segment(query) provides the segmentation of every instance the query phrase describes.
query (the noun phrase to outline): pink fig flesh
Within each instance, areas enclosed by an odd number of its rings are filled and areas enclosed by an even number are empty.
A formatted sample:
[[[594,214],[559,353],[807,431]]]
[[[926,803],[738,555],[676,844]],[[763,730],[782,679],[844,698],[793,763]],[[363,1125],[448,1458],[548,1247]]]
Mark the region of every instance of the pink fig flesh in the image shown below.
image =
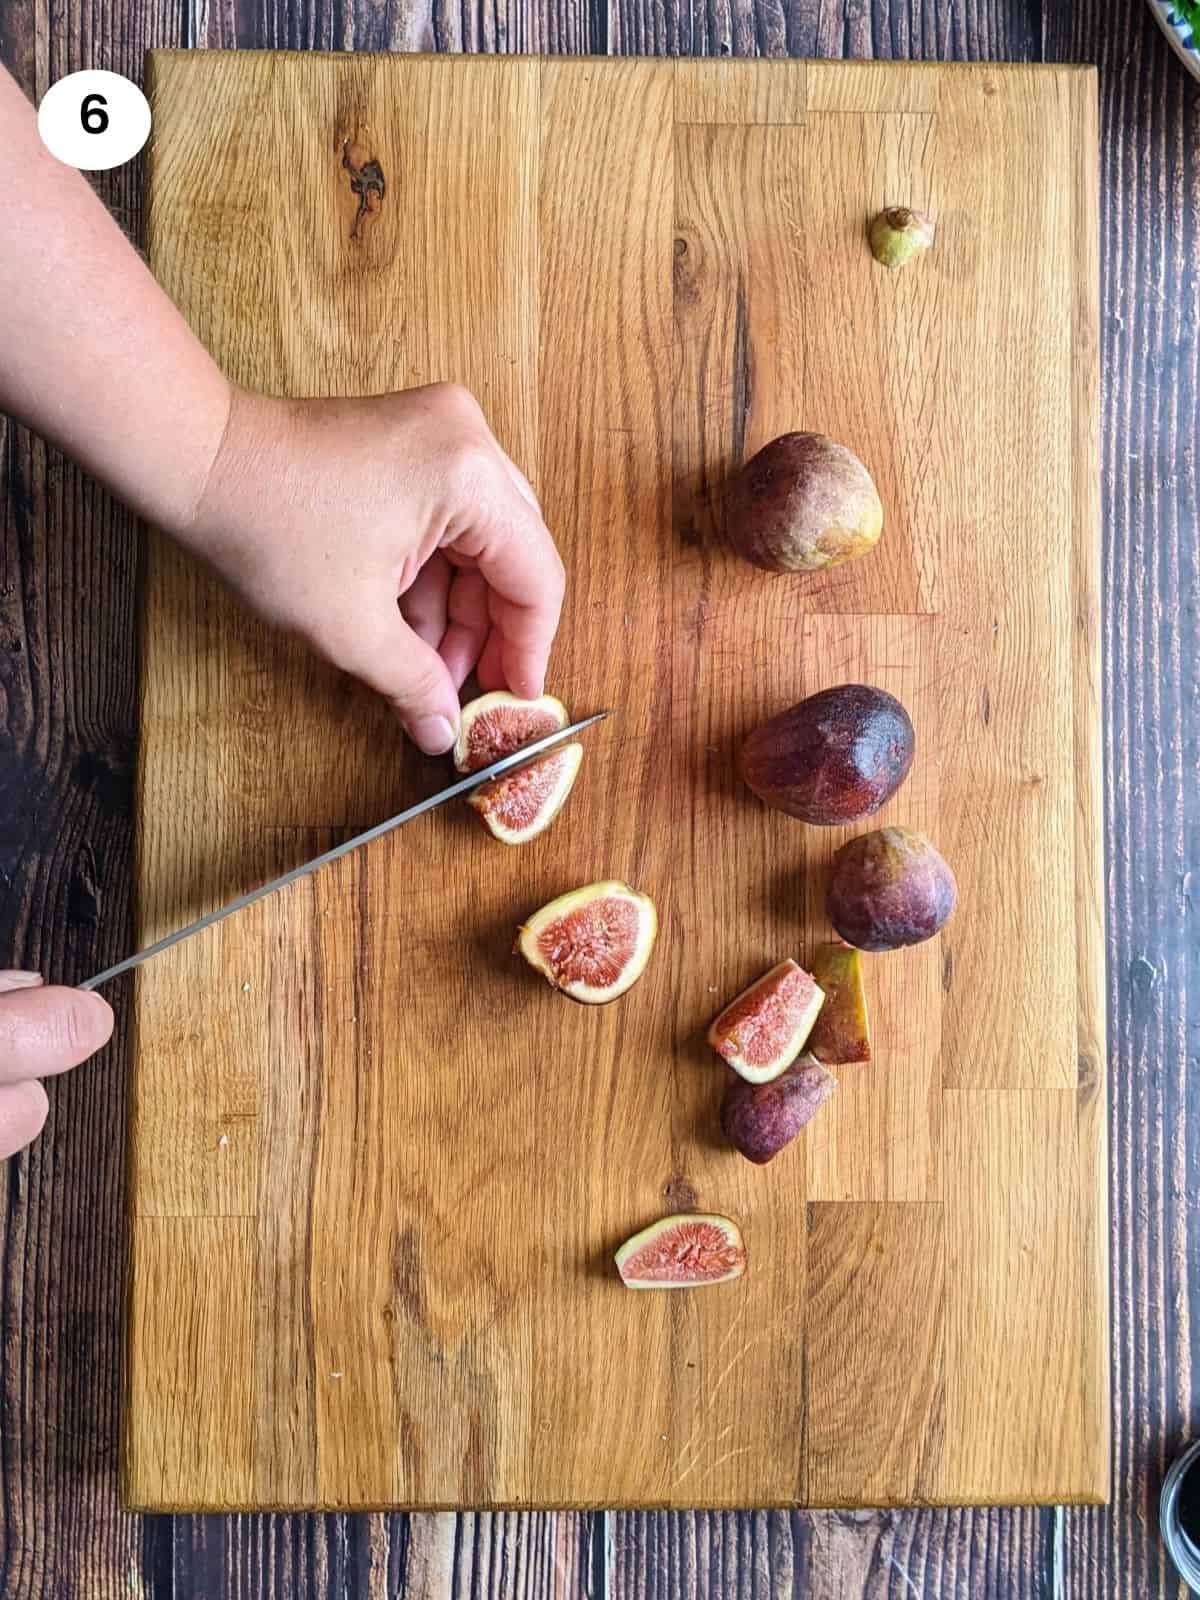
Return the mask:
[[[797,1136],[802,1129],[817,1113],[836,1087],[836,1080],[823,1066],[806,1055],[793,1067],[770,1082],[758,1084],[737,1080],[730,1084],[721,1105],[721,1124],[725,1135],[745,1158],[757,1164],[766,1164]]]
[[[554,986],[572,998],[590,1004],[605,1003],[624,993],[642,975],[657,936],[657,916],[653,900],[621,882],[604,880],[560,896],[542,908],[520,928],[516,947],[528,962]]]
[[[622,1280],[629,1288],[689,1288],[722,1282],[741,1277],[746,1265],[746,1251],[738,1226],[727,1217],[690,1212],[662,1219],[632,1237],[618,1249],[615,1259]]]
[[[493,691],[470,702],[461,709],[459,734],[454,749],[454,764],[458,771],[465,773],[477,771],[535,741],[568,725],[568,715],[561,701],[547,694],[528,702],[506,691]]]
[[[707,1031],[710,1044],[737,1073],[751,1082],[766,1082],[782,1073],[802,1050],[825,998],[814,980],[790,957],[772,968],[725,1007]]]
[[[489,781],[467,797],[467,803],[474,809],[493,836],[509,844],[523,843],[541,833],[559,812],[571,791],[583,757],[583,745],[572,743],[551,750],[523,767]]]

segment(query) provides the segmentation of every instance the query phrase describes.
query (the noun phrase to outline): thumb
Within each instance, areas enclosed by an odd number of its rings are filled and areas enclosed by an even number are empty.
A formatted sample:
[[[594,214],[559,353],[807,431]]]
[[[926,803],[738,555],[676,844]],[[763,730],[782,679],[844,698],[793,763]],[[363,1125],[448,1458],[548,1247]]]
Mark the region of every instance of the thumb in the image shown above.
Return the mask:
[[[353,659],[342,658],[344,666],[391,702],[408,735],[426,755],[440,755],[452,749],[458,730],[459,699],[448,669],[436,650],[417,636],[398,613],[380,638],[371,641],[369,648],[362,639],[356,644]]]

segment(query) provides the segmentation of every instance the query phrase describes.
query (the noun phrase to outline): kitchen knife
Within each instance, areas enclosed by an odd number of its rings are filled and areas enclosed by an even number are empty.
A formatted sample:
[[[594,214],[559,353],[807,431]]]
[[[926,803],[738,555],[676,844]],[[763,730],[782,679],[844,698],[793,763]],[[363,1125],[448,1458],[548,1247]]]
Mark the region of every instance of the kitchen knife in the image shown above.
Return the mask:
[[[475,772],[468,774],[458,782],[230,902],[91,977],[79,986],[84,989],[93,990],[186,939],[210,927],[279,889],[306,876],[412,820],[474,790],[493,778],[512,772],[547,750],[573,737],[591,725],[610,715],[610,711],[601,711],[541,738]]]

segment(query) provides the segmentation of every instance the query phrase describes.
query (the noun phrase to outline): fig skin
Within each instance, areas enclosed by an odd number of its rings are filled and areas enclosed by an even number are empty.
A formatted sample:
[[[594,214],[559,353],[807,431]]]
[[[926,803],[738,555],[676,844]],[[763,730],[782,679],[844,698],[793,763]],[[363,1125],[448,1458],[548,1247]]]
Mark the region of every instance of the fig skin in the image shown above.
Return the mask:
[[[817,572],[863,555],[877,543],[882,530],[883,511],[876,488],[867,468],[850,449],[820,433],[786,433],[765,446],[742,467],[726,491],[724,513],[726,536],[740,555],[757,567],[775,573]]]
[[[813,978],[826,993],[826,999],[807,1042],[807,1052],[824,1065],[832,1067],[869,1062],[872,1055],[867,1004],[862,975],[861,951],[839,942],[823,944],[817,951],[812,962]]]
[[[908,207],[888,207],[876,215],[871,221],[868,232],[871,249],[876,261],[891,269],[903,267],[929,249],[934,239],[934,224],[926,214]]]
[[[849,684],[820,691],[770,719],[745,738],[740,757],[741,773],[748,787],[767,804],[807,823],[824,826],[857,822],[879,810],[901,786],[911,767],[916,737],[907,711],[895,697],[871,685]]]
[[[783,1074],[767,1083],[755,1084],[738,1078],[732,1082],[723,1099],[720,1114],[722,1128],[727,1138],[746,1159],[756,1164],[766,1164],[797,1136],[802,1129],[817,1113],[836,1087],[837,1080],[815,1058],[805,1055]]]
[[[847,943],[869,952],[889,951],[928,940],[940,930],[955,909],[958,888],[951,868],[926,836],[900,827],[887,827],[852,839],[834,855],[827,893],[827,911],[837,932]]]

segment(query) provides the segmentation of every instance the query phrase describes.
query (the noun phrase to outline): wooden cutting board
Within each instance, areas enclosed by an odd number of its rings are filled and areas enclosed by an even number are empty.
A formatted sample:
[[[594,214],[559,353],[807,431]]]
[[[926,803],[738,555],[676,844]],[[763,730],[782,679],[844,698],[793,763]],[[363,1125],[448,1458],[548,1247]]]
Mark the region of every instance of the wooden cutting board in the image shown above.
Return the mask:
[[[154,53],[147,245],[157,274],[234,379],[288,394],[358,394],[451,378],[467,383],[539,490],[571,579],[550,685],[577,715],[609,705],[566,811],[543,840],[516,850],[489,840],[464,810],[430,816],[147,966],[137,986],[125,1496],[135,1507],[719,1506],[1101,1500],[1108,1490],[1104,1049],[1098,695],[1096,83],[1092,71],[1068,68]],[[140,935],[147,941],[446,782],[448,765],[415,757],[373,698],[238,611],[208,578],[152,537],[146,567],[139,865]],[[736,748],[751,725],[820,687],[848,680],[877,682],[907,703],[919,733],[913,775],[880,817],[930,831],[958,872],[961,909],[940,940],[868,963],[876,1046],[797,1145],[761,1170],[721,1145],[715,1112],[728,1075],[702,1038],[717,1007],[765,967],[823,937],[821,874],[843,832],[808,829],[756,802],[736,780]],[[887,512],[878,553],[820,579],[770,578],[732,559],[718,536],[719,489],[730,467],[782,430],[827,430],[870,463]],[[657,899],[662,937],[643,981],[610,1008],[571,1005],[509,955],[517,921],[555,894],[598,877],[623,877]],[[688,1294],[628,1293],[613,1275],[614,1246],[658,1215],[695,1206],[740,1219],[752,1262],[742,1283]],[[889,275],[869,257],[865,220],[895,201],[927,207],[939,221],[936,249],[914,269]],[[358,219],[345,150],[382,168],[383,202]]]

